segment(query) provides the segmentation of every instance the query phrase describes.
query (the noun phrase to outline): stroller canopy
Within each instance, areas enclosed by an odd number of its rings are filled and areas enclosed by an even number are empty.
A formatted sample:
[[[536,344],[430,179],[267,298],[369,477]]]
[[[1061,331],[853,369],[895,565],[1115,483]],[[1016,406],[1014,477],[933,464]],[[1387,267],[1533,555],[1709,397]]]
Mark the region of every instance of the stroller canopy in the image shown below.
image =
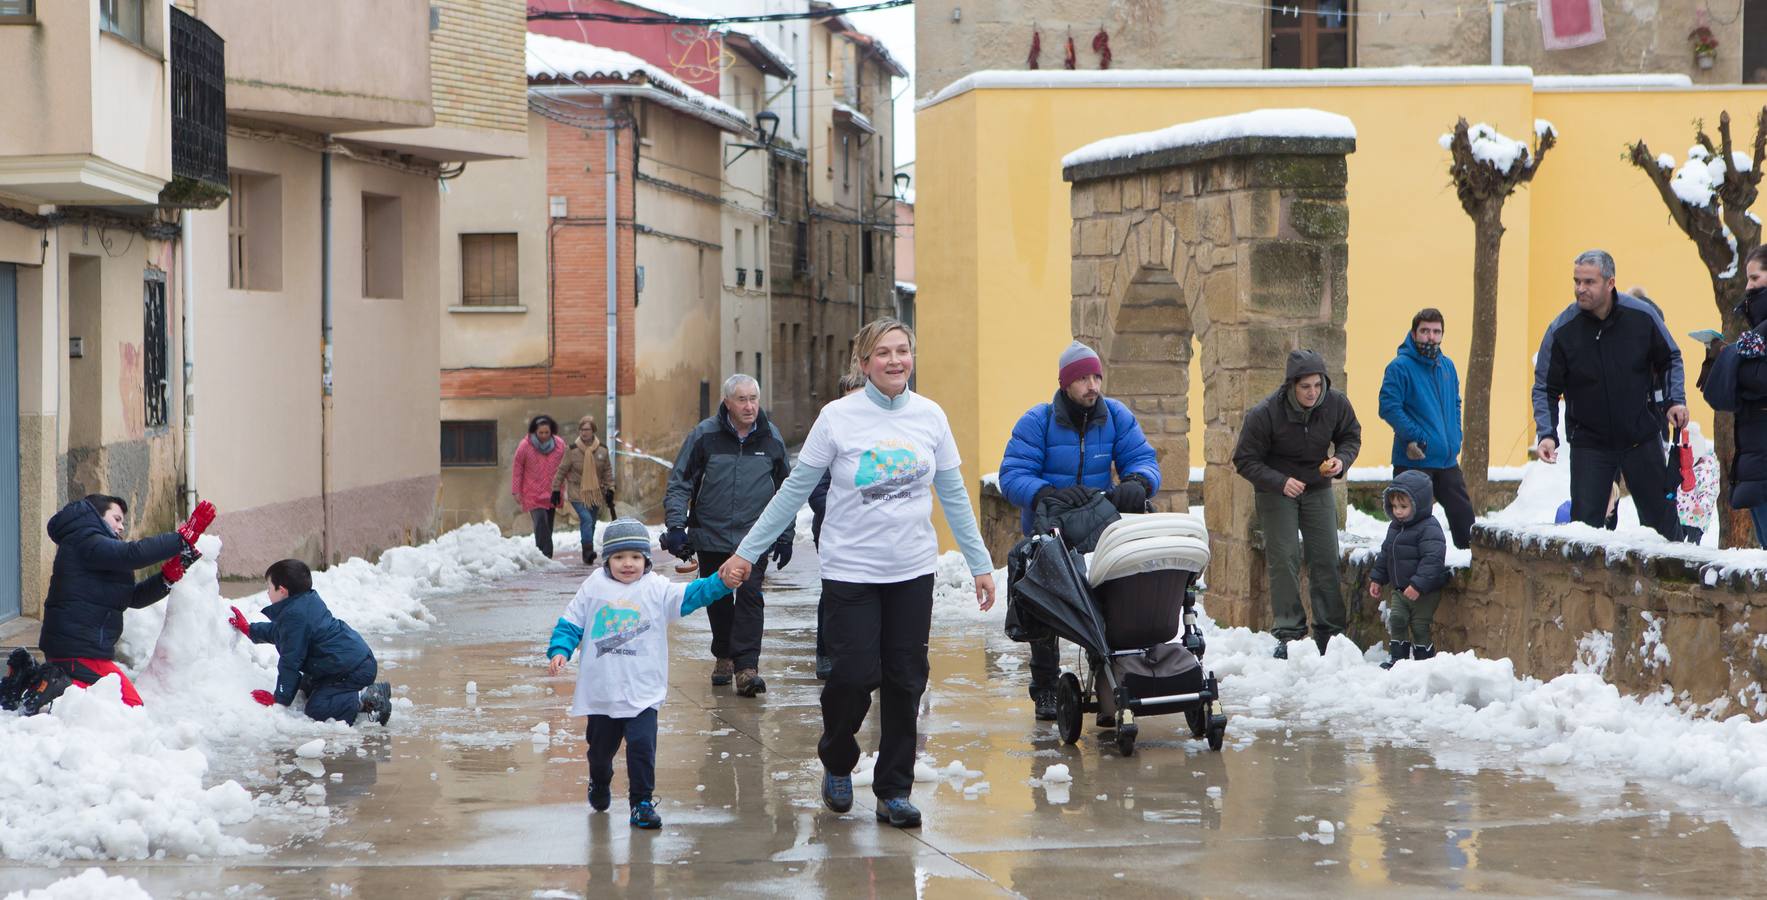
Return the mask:
[[[1207,568],[1210,557],[1207,528],[1195,517],[1187,514],[1163,513],[1127,516],[1107,526],[1100,535],[1089,568],[1089,585],[1095,587],[1108,581],[1130,575],[1168,569],[1174,569],[1200,574]]]

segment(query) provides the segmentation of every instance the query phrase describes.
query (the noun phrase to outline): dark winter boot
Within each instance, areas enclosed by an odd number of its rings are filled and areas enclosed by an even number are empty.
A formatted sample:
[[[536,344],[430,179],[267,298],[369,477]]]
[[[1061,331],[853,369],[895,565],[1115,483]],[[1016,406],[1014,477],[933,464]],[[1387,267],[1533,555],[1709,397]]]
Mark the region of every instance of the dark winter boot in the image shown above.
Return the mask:
[[[1332,636],[1330,633],[1320,632],[1315,632],[1313,636],[1314,641],[1321,657],[1326,655],[1327,649]]]
[[[585,544],[582,549],[582,557],[583,563],[587,566],[594,566],[598,555],[591,545]]]
[[[1033,692],[1034,710],[1034,716],[1037,721],[1054,721],[1057,717],[1056,691],[1044,688]]]
[[[392,705],[390,682],[378,682],[360,691],[361,714],[373,716],[379,725],[386,726],[390,718]]]
[[[656,810],[652,800],[646,799],[633,804],[630,815],[629,822],[632,827],[649,830],[659,829],[663,823],[662,819]]]
[[[831,657],[821,656],[817,656],[815,666],[815,676],[818,680],[827,681],[832,674],[833,666],[833,661]]]
[[[1432,658],[1435,654],[1435,649],[1433,644],[1418,644],[1412,646],[1412,659],[1417,660],[1426,660]]]
[[[1272,655],[1274,659],[1285,660],[1289,659],[1287,648],[1287,643],[1284,639],[1278,638],[1276,647]]]
[[[744,697],[753,697],[758,694],[766,692],[766,684],[755,669],[744,669],[735,674],[735,688],[738,695]]]
[[[609,808],[611,801],[611,790],[610,785],[604,784],[599,785],[591,783],[587,791],[588,801],[593,810],[597,812],[606,812]]]
[[[1392,640],[1388,642],[1390,659],[1380,664],[1382,669],[1390,670],[1398,661],[1408,659],[1411,653],[1411,643],[1403,641]]]
[[[713,686],[725,686],[731,683],[734,673],[733,662],[729,659],[717,659],[710,679]]]

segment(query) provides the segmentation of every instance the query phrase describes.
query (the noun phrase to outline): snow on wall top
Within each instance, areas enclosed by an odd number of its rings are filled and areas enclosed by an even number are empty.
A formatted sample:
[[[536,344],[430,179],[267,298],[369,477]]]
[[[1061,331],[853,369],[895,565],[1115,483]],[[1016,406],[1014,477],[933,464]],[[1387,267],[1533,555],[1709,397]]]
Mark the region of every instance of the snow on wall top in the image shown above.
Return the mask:
[[[1134,156],[1181,147],[1194,146],[1241,138],[1265,137],[1284,138],[1355,139],[1355,126],[1346,116],[1313,109],[1297,108],[1293,109],[1265,109],[1183,123],[1163,129],[1108,138],[1084,146],[1062,158],[1062,168],[1066,168]]]
[[[1535,77],[1528,67],[1454,66],[1405,66],[1401,67],[1338,69],[1154,69],[983,71],[968,75],[917,102],[917,110],[927,108],[976,89],[1075,88],[1280,87],[1471,84],[1476,83],[1531,83]]]
[[[636,56],[617,50],[541,34],[529,33],[526,37],[526,72],[529,79],[571,82],[578,80],[613,79],[624,81],[640,76],[653,85],[705,111],[747,124],[749,118],[740,110],[676,78],[672,75]]]
[[[1684,74],[1605,74],[1601,75],[1548,75],[1536,76],[1533,80],[1535,90],[1554,91],[1626,90],[1646,88],[1671,89],[1692,87],[1691,78]]]

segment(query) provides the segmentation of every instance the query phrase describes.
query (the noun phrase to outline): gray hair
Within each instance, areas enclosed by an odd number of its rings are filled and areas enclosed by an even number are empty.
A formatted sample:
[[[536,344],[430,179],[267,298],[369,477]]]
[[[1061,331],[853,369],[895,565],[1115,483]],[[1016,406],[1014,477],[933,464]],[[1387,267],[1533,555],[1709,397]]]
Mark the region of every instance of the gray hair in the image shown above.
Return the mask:
[[[1604,250],[1592,249],[1579,254],[1574,261],[1574,265],[1590,265],[1596,267],[1604,278],[1614,278],[1616,273],[1615,261],[1611,255]]]
[[[744,387],[753,387],[759,394],[759,384],[755,378],[746,374],[738,373],[729,377],[723,384],[723,397],[727,399],[733,397],[737,390]]]

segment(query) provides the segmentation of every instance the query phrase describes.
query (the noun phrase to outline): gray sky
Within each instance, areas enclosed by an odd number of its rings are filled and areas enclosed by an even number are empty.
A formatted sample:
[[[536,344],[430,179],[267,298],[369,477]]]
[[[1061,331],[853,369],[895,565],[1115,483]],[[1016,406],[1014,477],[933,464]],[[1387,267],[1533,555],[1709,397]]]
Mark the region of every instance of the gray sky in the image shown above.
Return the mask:
[[[849,14],[848,18],[859,28],[883,41],[893,55],[910,73],[909,79],[896,81],[897,97],[895,107],[895,158],[899,166],[915,159],[914,102],[918,96],[913,75],[915,63],[914,6],[908,5],[885,10]]]

